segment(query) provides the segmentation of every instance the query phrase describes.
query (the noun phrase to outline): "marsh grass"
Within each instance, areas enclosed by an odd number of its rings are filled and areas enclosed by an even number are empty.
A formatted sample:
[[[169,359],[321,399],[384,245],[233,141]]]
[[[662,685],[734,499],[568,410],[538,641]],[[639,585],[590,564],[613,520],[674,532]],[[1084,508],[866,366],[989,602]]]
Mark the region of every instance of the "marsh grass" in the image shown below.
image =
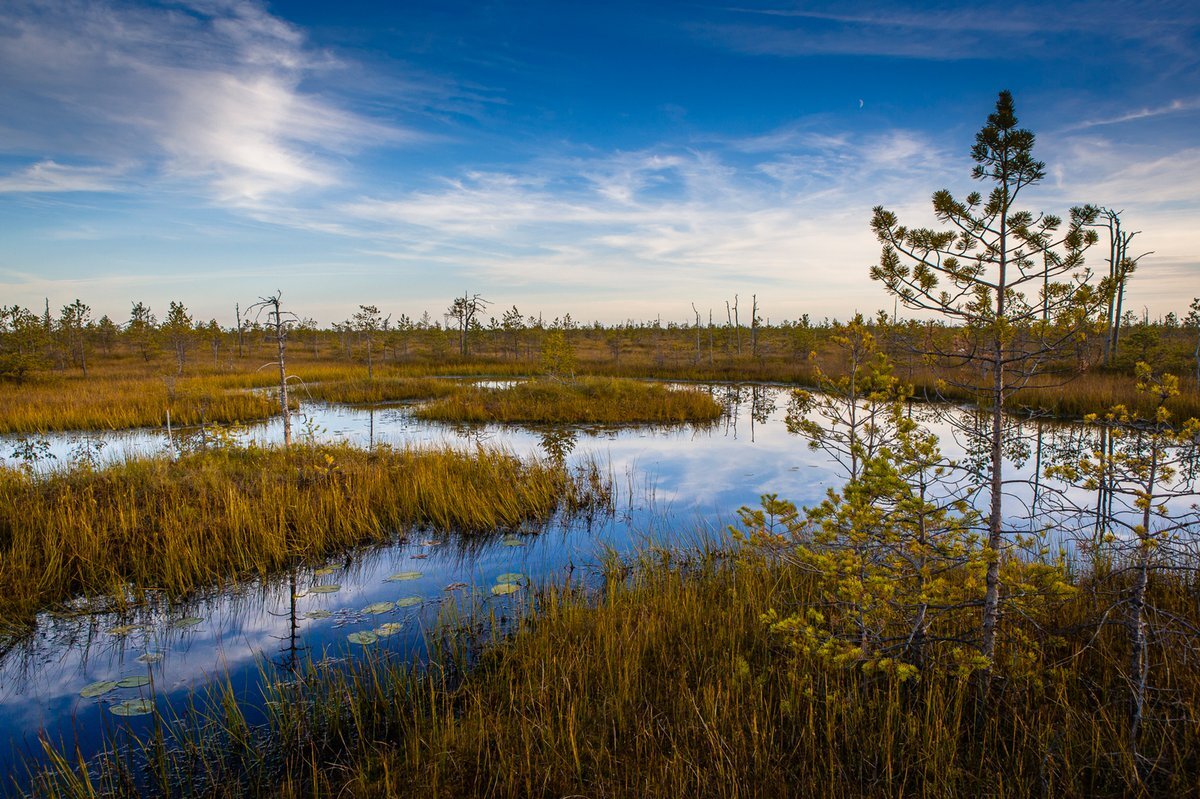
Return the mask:
[[[1043,619],[1013,618],[1007,622],[1029,656],[1018,665],[999,658],[992,692],[980,710],[977,683],[949,672],[901,682],[894,675],[841,666],[783,648],[761,619],[769,609],[815,607],[822,601],[813,575],[762,558],[709,550],[689,556],[657,552],[632,568],[610,562],[606,586],[597,596],[564,586],[541,590],[512,635],[498,635],[494,605],[490,617],[450,621],[435,634],[437,654],[427,667],[378,654],[337,666],[311,666],[295,679],[268,681],[269,728],[251,732],[236,702],[226,702],[164,760],[153,738],[139,744],[146,762],[160,762],[156,792],[187,795],[181,784],[211,796],[631,797],[656,796],[740,797],[1189,796],[1200,792],[1200,671],[1180,638],[1165,635],[1156,641],[1157,711],[1142,736],[1140,770],[1126,736],[1123,632],[1105,622],[1107,606],[1089,579]],[[38,795],[82,797],[132,774],[128,751],[110,756],[88,781],[68,758],[54,764]],[[1153,585],[1157,606],[1195,625],[1194,585],[1163,578]]]
[[[267,418],[277,411],[277,403],[268,395],[221,388],[202,379],[186,378],[169,385],[160,380],[140,378],[114,378],[42,382],[0,392],[0,433],[24,433],[66,430],[112,430],[165,425],[169,411],[173,425],[182,426],[213,422],[226,423]]]
[[[557,512],[594,508],[609,501],[609,479],[595,464],[570,471],[559,465],[522,461],[507,452],[376,448],[370,452],[343,445],[284,449],[248,447],[216,450],[179,457],[132,460],[99,470],[78,469],[37,476],[0,468],[0,617],[9,627],[30,622],[36,611],[82,594],[103,594],[136,600],[149,588],[176,597],[206,586],[220,586],[248,576],[263,576],[289,565],[312,562],[362,543],[386,541],[414,526],[475,536],[547,520]]]
[[[120,357],[100,358],[85,377],[73,372],[46,372],[20,383],[5,383],[0,394],[0,433],[31,433],[61,430],[102,430],[165,425],[168,408],[174,425],[241,422],[267,418],[278,411],[268,394],[249,390],[272,387],[278,375],[254,358],[230,360],[221,365],[190,363],[184,376],[175,376],[173,365]],[[368,380],[366,367],[324,354],[315,358],[298,350],[289,361],[289,373],[295,376],[293,397],[352,403],[390,402],[445,396],[453,383],[428,379],[435,377],[523,378],[540,370],[538,359],[474,358],[470,359],[418,357],[375,366],[375,380]],[[812,387],[815,364],[805,356],[724,357],[708,363],[672,350],[663,358],[643,346],[614,361],[601,347],[578,347],[579,372],[599,377],[699,381],[764,381]],[[1093,370],[1081,375],[1051,375],[1044,386],[1023,389],[1012,396],[1012,406],[1034,409],[1063,417],[1077,417],[1119,404],[1149,412],[1130,375]],[[919,396],[938,397],[938,375],[926,364],[898,358],[897,376],[915,387]],[[1182,394],[1168,405],[1178,417],[1200,416],[1200,392],[1185,375]],[[818,359],[825,371],[837,377],[836,355],[817,343]],[[971,400],[967,391],[947,395],[952,400]]]
[[[696,389],[671,388],[658,384],[617,378],[583,378],[572,381],[545,379],[526,381],[500,388],[468,386],[416,410],[417,418],[449,422],[493,422],[551,424],[557,423],[602,424],[646,423],[664,424],[713,421],[720,417],[723,407],[707,392]]]
[[[351,404],[374,404],[436,398],[447,396],[463,389],[462,385],[450,379],[434,377],[398,377],[400,378],[354,379],[309,383],[304,389],[305,396],[324,401]]]

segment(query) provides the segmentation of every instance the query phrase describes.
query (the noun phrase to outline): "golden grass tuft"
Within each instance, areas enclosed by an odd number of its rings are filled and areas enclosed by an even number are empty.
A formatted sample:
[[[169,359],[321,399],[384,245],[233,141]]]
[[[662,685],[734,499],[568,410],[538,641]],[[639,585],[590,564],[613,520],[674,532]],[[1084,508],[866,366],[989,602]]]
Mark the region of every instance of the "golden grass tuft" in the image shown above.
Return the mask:
[[[417,418],[451,422],[559,423],[606,424],[709,422],[721,417],[722,407],[709,393],[695,389],[676,389],[653,383],[613,378],[582,378],[574,381],[532,380],[501,388],[468,387],[416,410]]]
[[[323,401],[351,404],[373,404],[428,399],[446,396],[462,389],[462,385],[452,379],[432,377],[405,377],[407,378],[356,379],[310,383],[300,390],[304,396]]]
[[[293,563],[313,561],[362,543],[387,541],[414,525],[467,534],[483,534],[550,518],[559,508],[580,509],[607,501],[607,482],[595,466],[574,475],[559,465],[524,462],[507,452],[376,448],[369,452],[345,445],[283,449],[250,447],[127,462],[98,470],[78,470],[33,477],[13,469],[0,469],[0,617],[11,624],[30,621],[35,611],[81,594],[109,594],[118,599],[153,587],[175,597],[205,586],[220,585],[247,575],[264,575]]]

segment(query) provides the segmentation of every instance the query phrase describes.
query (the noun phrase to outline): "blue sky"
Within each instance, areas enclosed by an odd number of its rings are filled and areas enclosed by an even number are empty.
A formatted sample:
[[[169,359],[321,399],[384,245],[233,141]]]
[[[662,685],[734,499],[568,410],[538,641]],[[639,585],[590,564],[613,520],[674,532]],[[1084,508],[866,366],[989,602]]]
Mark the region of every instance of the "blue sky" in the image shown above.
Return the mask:
[[[3,0],[0,20],[0,303],[58,307],[78,297],[121,321],[137,299],[159,311],[180,298],[199,316],[231,322],[233,305],[279,289],[295,311],[327,323],[348,317],[361,302],[395,313],[439,315],[457,292],[479,292],[501,307],[587,320],[676,319],[757,293],[766,317],[835,316],[893,305],[866,272],[879,253],[868,227],[871,207],[883,203],[917,224],[930,222],[929,197],[936,188],[970,191],[968,148],[1002,88],[1013,90],[1022,123],[1036,131],[1049,178],[1025,199],[1029,207],[1060,213],[1083,201],[1119,208],[1148,255],[1131,289],[1130,305],[1157,314],[1183,310],[1200,289],[1200,15],[1191,3],[973,4],[425,2],[232,2],[147,3]]]

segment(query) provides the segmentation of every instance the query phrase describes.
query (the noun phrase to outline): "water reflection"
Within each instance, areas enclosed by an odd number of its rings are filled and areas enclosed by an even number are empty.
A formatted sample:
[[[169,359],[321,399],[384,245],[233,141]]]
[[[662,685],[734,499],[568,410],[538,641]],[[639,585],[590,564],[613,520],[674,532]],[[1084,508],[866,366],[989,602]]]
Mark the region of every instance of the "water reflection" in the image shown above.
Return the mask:
[[[394,633],[369,646],[419,655],[425,643],[421,631],[445,608],[481,602],[505,613],[523,601],[522,594],[494,596],[489,590],[501,573],[520,572],[536,582],[588,579],[607,547],[621,554],[649,542],[667,546],[723,530],[739,508],[770,492],[804,506],[817,503],[843,480],[830,458],[789,434],[785,420],[790,390],[779,386],[715,384],[703,387],[728,409],[715,425],[656,428],[569,426],[527,428],[493,425],[448,425],[415,421],[408,406],[357,408],[306,402],[296,428],[309,438],[365,446],[445,445],[472,449],[480,444],[571,465],[591,458],[608,465],[614,479],[618,512],[610,517],[556,521],[520,536],[432,538],[421,530],[398,536],[391,545],[352,552],[323,564],[235,586],[175,606],[160,601],[119,614],[106,602],[80,603],[77,614],[41,616],[34,634],[0,652],[0,723],[9,732],[10,744],[0,741],[0,769],[10,771],[20,753],[39,753],[38,734],[79,746],[85,755],[95,751],[101,730],[117,725],[146,730],[146,718],[117,719],[109,708],[126,699],[154,697],[160,707],[184,708],[189,691],[225,678],[243,700],[254,706],[263,673],[294,670],[305,661],[358,656],[365,648],[349,643],[347,635],[393,625]],[[1047,492],[1104,510],[1104,499],[1045,480],[1044,468],[1105,444],[1102,430],[1040,419],[1009,417],[1005,422],[1009,479],[1005,487],[1012,528],[1039,532],[1052,522]],[[906,412],[939,437],[946,455],[957,462],[959,477],[982,483],[991,464],[977,452],[988,418],[970,409],[911,402]],[[97,465],[164,451],[169,445],[164,431],[144,430],[115,433],[47,436],[38,468],[88,457]],[[80,697],[85,685],[147,675],[152,685],[116,689],[97,697]],[[247,428],[241,439],[264,444],[281,440],[280,421]],[[0,453],[10,465],[29,462],[9,455],[22,444],[13,436],[0,438]],[[365,607],[401,602],[380,613],[364,612]],[[987,507],[986,490],[975,494],[977,507]],[[1197,471],[1194,454],[1187,468]],[[405,573],[412,579],[387,580]]]

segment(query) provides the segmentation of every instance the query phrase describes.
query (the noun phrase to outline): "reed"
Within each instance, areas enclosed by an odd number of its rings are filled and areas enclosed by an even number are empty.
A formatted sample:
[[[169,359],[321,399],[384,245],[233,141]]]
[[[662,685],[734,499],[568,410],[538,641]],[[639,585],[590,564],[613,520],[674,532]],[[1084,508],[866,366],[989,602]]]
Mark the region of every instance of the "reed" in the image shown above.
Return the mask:
[[[79,469],[36,477],[11,469],[0,469],[0,617],[8,627],[30,622],[36,611],[79,595],[106,594],[118,600],[139,600],[148,588],[176,596],[320,558],[362,543],[386,541],[415,526],[480,535],[550,518],[556,511],[593,507],[609,500],[607,479],[594,464],[572,473],[560,465],[523,461],[506,452],[375,448],[371,452],[346,446],[305,446],[288,450],[252,447],[215,450],[180,457],[133,460],[99,470]]]
[[[761,619],[769,609],[816,607],[823,602],[815,576],[761,557],[716,550],[693,554],[649,553],[633,568],[610,562],[606,586],[598,595],[563,586],[541,590],[511,636],[493,635],[478,653],[459,633],[478,626],[449,620],[427,668],[381,653],[343,666],[311,667],[297,678],[269,683],[270,726],[253,734],[235,703],[221,702],[206,726],[177,724],[185,740],[170,750],[153,791],[180,795],[304,797],[311,796],[527,797],[532,796],[878,797],[1183,796],[1200,792],[1199,670],[1178,637],[1158,639],[1154,667],[1160,675],[1160,711],[1142,735],[1140,764],[1129,746],[1123,703],[1125,653],[1119,631],[1104,623],[1109,606],[1089,577],[1044,619],[1010,618],[1010,633],[1035,655],[1019,664],[997,661],[996,687],[981,706],[976,683],[945,671],[906,681],[784,649]],[[133,771],[126,754],[113,753],[85,788],[78,767],[60,755],[36,792],[41,796],[89,796]],[[1165,576],[1153,585],[1156,605],[1196,624],[1195,585]],[[153,739],[142,743],[146,761],[162,756]]]
[[[418,409],[415,414],[422,419],[452,422],[560,423],[600,424],[708,422],[720,417],[723,408],[708,392],[692,389],[672,389],[659,384],[609,378],[582,378],[574,381],[542,380],[525,381],[504,388],[468,387]]]

